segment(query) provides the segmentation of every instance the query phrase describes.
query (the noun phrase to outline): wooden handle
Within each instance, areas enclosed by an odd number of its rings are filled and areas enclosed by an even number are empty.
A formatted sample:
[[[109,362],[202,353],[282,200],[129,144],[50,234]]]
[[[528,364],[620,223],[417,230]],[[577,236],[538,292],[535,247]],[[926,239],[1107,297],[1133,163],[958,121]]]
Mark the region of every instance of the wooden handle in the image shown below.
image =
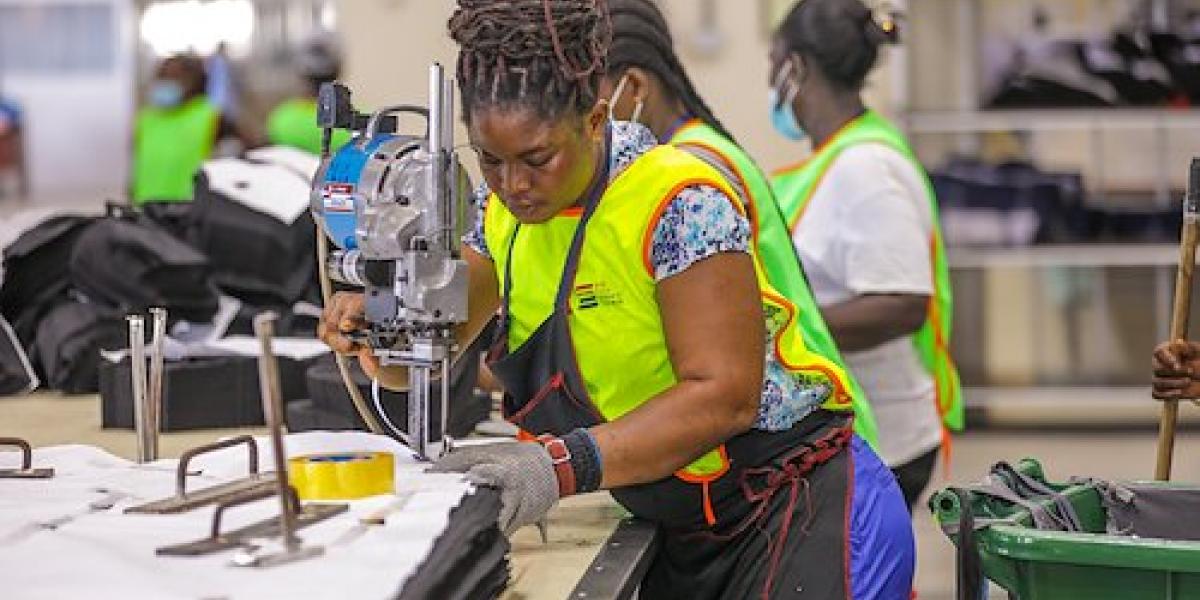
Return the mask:
[[[1200,238],[1200,226],[1195,217],[1185,218],[1181,234],[1180,256],[1171,322],[1170,337],[1172,341],[1186,339],[1188,333],[1193,275],[1196,261],[1197,243]],[[1163,401],[1159,432],[1157,458],[1155,476],[1157,480],[1166,481],[1170,479],[1171,474],[1178,410],[1178,402],[1173,400]]]

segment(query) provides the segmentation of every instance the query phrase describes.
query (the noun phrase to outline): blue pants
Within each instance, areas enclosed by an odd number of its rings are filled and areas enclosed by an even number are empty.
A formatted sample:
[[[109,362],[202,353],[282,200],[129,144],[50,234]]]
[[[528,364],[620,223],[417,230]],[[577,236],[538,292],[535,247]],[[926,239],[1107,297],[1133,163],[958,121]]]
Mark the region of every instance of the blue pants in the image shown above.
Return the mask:
[[[851,442],[851,459],[853,463],[851,488],[850,539],[850,577],[851,597],[856,600],[902,600],[910,597],[915,566],[915,544],[911,524],[911,517],[893,474],[863,440],[856,435]]]

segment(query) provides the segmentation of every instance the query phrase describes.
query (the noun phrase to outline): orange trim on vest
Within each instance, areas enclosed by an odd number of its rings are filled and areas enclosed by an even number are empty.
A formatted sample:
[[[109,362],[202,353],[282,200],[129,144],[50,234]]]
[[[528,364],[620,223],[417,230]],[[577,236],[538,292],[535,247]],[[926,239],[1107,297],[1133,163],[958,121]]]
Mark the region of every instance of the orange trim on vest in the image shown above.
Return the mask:
[[[653,233],[661,219],[662,215],[670,204],[684,188],[695,185],[707,185],[715,188],[725,194],[720,184],[710,179],[694,178],[681,181],[677,184],[660,200],[649,221],[646,230],[643,235],[643,265],[648,275],[653,279],[655,274],[651,259],[651,252],[653,240]],[[746,211],[736,199],[727,197],[736,211],[745,217]]]
[[[842,381],[835,373],[826,367],[818,364],[808,365],[799,365],[789,362],[784,355],[780,346],[781,341],[780,336],[775,336],[773,352],[780,364],[791,370],[808,371],[817,371],[823,374],[834,386],[834,392],[837,398],[836,405],[850,407],[852,403],[850,396],[845,389]],[[781,331],[786,330],[796,322],[797,315],[795,306],[784,298],[766,289],[760,290],[764,296],[780,304],[788,312],[788,318]]]
[[[687,121],[676,130],[672,138],[677,137],[685,131],[704,124],[703,120],[697,117],[694,117]]]
[[[688,473],[682,469],[675,473],[676,477],[688,483],[696,484],[709,483],[718,479],[727,473],[730,467],[730,461],[727,455],[726,447],[723,443],[717,449],[723,465],[721,469],[713,473],[705,475],[695,475]]]
[[[943,460],[943,477],[949,479],[951,474],[952,454],[952,436],[949,428],[946,424],[945,416],[948,410],[942,400],[945,396],[941,380],[935,376],[934,394],[934,401],[939,420],[941,432],[941,452]],[[934,336],[934,346],[937,353],[944,356],[947,364],[952,369],[956,370],[956,366],[946,342],[936,299],[931,296],[929,302],[927,312],[927,318],[931,324]],[[936,229],[930,241],[931,257],[935,255],[940,241]],[[935,272],[934,280],[938,279]]]
[[[771,176],[780,176],[804,168],[807,164],[846,130],[868,113],[864,113],[864,115],[849,120],[840,127],[821,144],[812,150],[809,156],[802,160],[777,169],[771,172]]]

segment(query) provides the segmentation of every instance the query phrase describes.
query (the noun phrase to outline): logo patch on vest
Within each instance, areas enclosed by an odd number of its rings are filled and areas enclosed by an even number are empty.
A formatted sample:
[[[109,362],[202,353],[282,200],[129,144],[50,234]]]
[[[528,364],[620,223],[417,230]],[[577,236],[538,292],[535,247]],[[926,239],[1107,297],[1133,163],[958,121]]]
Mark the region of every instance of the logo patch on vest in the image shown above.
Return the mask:
[[[586,310],[606,306],[612,306],[621,304],[621,297],[604,282],[594,282],[592,283],[577,283],[572,291],[572,304],[576,310]]]

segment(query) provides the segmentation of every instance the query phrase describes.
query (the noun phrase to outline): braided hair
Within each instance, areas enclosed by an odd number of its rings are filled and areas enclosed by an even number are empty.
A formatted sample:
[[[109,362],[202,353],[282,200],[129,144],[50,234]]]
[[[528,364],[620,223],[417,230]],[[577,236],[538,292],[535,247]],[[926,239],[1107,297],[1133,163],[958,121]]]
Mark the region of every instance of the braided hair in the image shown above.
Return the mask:
[[[668,92],[682,103],[688,113],[697,117],[728,139],[733,138],[695,89],[673,48],[673,39],[664,17],[656,5],[649,0],[608,0],[613,30],[613,42],[608,59],[608,74],[614,78],[628,68],[634,66],[651,71],[666,87]]]
[[[582,115],[595,105],[613,30],[603,0],[458,0],[458,7],[448,23],[450,35],[460,47],[457,65],[457,79],[466,120],[477,109],[493,107],[534,109],[541,118],[555,119],[568,113]]]
[[[796,5],[785,18],[777,32],[790,51],[797,52],[811,59],[830,82],[844,90],[857,92],[863,88],[866,78],[877,62],[880,46],[899,43],[899,32],[894,15],[882,15],[881,19],[860,0],[805,0]]]

